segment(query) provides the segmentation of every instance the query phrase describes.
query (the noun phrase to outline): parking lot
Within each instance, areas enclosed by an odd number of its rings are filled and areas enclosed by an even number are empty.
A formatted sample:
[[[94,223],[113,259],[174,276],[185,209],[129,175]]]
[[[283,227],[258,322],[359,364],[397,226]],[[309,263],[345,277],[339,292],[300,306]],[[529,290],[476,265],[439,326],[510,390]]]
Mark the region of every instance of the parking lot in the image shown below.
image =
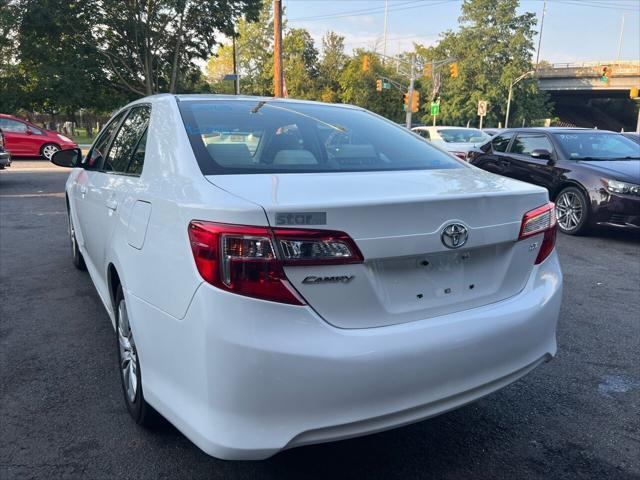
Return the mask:
[[[0,478],[432,478],[445,479],[596,478],[627,479],[640,478],[640,234],[620,231],[598,231],[588,237],[559,236],[557,245],[565,277],[564,301],[558,329],[558,356],[520,381],[469,406],[420,423],[367,437],[286,451],[262,462],[228,462],[208,457],[169,424],[160,425],[156,431],[146,431],[132,423],[124,406],[118,374],[115,334],[88,275],[75,269],[70,261],[63,190],[66,173],[39,163],[18,163],[0,174],[0,388]]]

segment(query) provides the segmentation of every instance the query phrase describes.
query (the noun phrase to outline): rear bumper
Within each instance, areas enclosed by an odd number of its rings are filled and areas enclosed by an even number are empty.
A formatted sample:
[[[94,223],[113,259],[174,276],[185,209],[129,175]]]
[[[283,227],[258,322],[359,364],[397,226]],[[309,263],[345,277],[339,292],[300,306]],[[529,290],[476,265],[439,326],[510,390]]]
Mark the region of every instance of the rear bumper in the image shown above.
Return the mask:
[[[562,277],[556,253],[535,268],[523,292],[507,300],[450,315],[385,327],[347,330],[336,328],[322,321],[311,309],[255,300],[223,292],[204,284],[197,290],[185,318],[177,321],[128,293],[130,314],[142,365],[143,387],[148,401],[206,453],[225,459],[264,459],[286,448],[362,435],[414,422],[458,407],[505,386],[533,369],[538,363],[556,354],[555,334],[561,299]]]

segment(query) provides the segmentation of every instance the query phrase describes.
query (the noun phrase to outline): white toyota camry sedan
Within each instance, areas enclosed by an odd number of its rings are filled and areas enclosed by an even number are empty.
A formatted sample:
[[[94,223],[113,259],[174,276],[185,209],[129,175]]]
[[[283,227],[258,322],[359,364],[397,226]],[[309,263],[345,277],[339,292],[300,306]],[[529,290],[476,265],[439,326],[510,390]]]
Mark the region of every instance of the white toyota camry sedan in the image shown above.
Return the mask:
[[[124,399],[135,422],[148,425],[159,412],[208,454],[227,459],[261,459],[287,448],[357,436],[416,422],[466,404],[510,384],[556,354],[555,330],[561,301],[562,276],[555,248],[555,212],[545,189],[479,170],[428,144],[412,132],[358,107],[254,97],[158,95],[133,102],[114,115],[84,157],[78,149],[57,152],[53,163],[73,167],[65,187],[74,265],[87,270],[114,326]]]

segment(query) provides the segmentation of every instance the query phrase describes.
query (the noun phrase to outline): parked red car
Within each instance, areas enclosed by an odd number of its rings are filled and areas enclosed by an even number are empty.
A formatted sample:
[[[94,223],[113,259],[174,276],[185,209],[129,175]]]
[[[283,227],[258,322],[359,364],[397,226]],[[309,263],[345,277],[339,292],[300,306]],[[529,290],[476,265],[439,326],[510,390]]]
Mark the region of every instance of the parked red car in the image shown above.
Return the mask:
[[[67,137],[56,132],[44,129],[36,126],[28,122],[7,114],[0,114],[0,128],[4,134],[4,147],[10,152],[12,157],[33,157],[42,156],[49,160],[56,151],[65,149],[78,148],[77,144]]]

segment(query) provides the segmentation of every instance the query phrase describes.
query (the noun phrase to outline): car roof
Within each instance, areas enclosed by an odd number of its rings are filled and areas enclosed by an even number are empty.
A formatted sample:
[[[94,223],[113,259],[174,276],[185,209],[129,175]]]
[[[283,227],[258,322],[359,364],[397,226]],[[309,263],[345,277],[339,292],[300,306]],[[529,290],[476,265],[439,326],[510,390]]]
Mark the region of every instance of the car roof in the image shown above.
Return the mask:
[[[412,127],[412,130],[445,130],[449,129],[464,130],[479,130],[478,128],[472,127],[468,127],[446,126],[434,126],[422,125],[420,126]]]
[[[505,129],[500,132],[501,134],[509,132],[536,132],[559,133],[574,133],[578,131],[583,132],[589,131],[595,133],[618,133],[612,131],[578,127],[526,127],[522,128],[511,128]]]
[[[217,94],[179,94],[174,96],[178,102],[201,101],[249,101],[256,102],[263,101],[267,102],[272,101],[277,101],[278,103],[293,104],[323,105],[333,107],[363,110],[362,108],[355,105],[347,104],[341,104],[322,102],[307,100],[259,96],[239,95]]]

